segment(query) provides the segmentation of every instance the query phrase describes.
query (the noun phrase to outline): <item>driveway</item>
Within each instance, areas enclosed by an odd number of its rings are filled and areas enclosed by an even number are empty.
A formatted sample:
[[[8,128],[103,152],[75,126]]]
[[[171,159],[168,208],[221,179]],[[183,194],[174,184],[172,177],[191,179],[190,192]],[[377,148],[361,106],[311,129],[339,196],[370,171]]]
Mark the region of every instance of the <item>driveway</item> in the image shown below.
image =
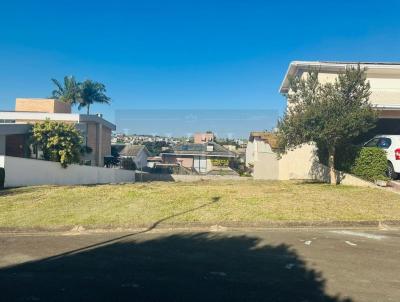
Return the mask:
[[[309,229],[276,229],[208,232],[202,233],[172,232],[83,234],[40,234],[0,235],[0,286],[2,301],[375,301],[400,301],[400,233],[396,230],[355,229],[351,230]]]

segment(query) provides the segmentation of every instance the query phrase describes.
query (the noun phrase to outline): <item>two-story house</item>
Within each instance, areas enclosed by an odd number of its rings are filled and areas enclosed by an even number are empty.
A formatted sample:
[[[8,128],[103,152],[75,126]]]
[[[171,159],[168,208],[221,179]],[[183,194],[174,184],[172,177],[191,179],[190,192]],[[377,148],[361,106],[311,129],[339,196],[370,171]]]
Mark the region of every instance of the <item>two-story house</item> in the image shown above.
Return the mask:
[[[111,156],[111,132],[116,129],[115,125],[102,118],[102,115],[91,115],[71,113],[71,105],[54,99],[46,99],[16,98],[15,111],[0,111],[0,155],[4,155],[18,157],[32,157],[28,149],[28,133],[34,123],[44,121],[47,119],[67,123],[73,123],[82,134],[84,140],[83,144],[89,147],[93,151],[86,154],[82,160],[87,164],[98,166],[104,166],[104,157]]]

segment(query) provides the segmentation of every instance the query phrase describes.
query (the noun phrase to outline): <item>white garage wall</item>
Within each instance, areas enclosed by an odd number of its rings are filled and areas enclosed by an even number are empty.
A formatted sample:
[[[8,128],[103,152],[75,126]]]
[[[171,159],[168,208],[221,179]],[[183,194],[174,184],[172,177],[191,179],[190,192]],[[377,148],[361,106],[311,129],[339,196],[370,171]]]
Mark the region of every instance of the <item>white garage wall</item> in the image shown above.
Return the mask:
[[[5,187],[13,187],[50,184],[61,185],[98,184],[111,183],[134,182],[135,176],[134,171],[78,165],[70,165],[65,169],[61,167],[59,163],[40,160],[29,159],[5,156],[0,156],[0,166],[5,167]]]

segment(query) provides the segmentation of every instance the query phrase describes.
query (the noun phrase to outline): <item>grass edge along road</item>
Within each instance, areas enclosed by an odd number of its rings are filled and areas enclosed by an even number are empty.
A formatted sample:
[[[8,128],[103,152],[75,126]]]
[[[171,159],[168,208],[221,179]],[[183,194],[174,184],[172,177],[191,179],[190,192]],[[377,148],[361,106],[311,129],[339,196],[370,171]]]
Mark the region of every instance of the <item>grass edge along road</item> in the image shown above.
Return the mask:
[[[0,192],[0,228],[58,228],[80,226],[91,228],[141,227],[151,225],[157,222],[165,223],[169,225],[197,223],[203,224],[244,223],[261,224],[267,222],[312,222],[400,220],[400,195],[388,191],[371,188],[344,186],[335,186],[297,181],[205,181],[192,183],[176,182],[158,182],[117,185],[77,186],[43,186],[8,189]]]

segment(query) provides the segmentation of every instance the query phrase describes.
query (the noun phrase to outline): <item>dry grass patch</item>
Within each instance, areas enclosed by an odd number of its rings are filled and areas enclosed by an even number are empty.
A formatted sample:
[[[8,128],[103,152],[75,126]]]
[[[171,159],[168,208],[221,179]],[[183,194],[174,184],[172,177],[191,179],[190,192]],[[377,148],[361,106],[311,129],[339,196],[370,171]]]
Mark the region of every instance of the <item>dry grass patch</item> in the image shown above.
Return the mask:
[[[170,183],[160,182],[119,185],[77,186],[48,186],[12,189],[0,192],[0,227],[16,227],[20,228],[43,227],[71,227],[77,225],[88,227],[127,227],[144,226],[169,217],[164,223],[170,224],[179,223],[204,223],[211,224],[229,222],[310,221],[359,221],[382,220],[400,220],[400,195],[377,189],[278,181],[231,181],[217,182],[205,181],[193,183]]]

